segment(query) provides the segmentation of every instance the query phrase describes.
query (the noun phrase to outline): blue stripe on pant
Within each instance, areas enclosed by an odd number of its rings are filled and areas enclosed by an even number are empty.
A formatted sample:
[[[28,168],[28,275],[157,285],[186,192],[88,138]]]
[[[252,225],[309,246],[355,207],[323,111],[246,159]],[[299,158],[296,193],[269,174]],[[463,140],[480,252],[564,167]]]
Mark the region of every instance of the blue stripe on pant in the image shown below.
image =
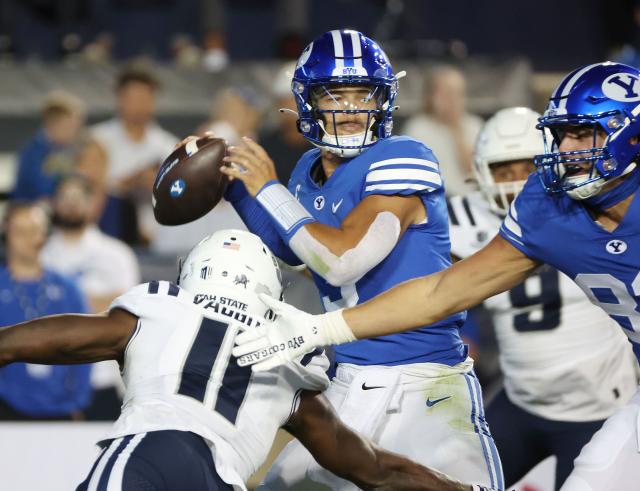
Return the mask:
[[[217,474],[210,449],[201,437],[192,433],[173,430],[165,430],[130,436],[106,442],[109,448],[100,455],[86,480],[75,491],[103,491],[110,485],[121,491],[181,491],[185,490],[196,491],[231,491],[233,487],[225,483]],[[106,459],[105,464],[99,461]],[[122,482],[111,482],[115,479]],[[100,475],[93,476],[97,471]]]
[[[490,484],[493,489],[504,490],[504,478],[500,459],[492,436],[485,419],[482,396],[482,392],[475,373],[470,372],[464,375],[470,393],[471,405],[471,421],[475,431],[479,436],[490,478]]]

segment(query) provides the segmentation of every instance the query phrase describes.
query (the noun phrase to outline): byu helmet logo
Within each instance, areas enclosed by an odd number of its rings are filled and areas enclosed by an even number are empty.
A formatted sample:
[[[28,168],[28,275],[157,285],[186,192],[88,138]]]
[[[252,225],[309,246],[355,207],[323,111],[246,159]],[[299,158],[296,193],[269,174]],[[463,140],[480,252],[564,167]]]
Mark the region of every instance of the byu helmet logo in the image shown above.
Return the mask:
[[[640,84],[637,76],[629,73],[617,73],[606,78],[602,84],[602,90],[605,95],[611,99],[618,101],[627,102],[640,101]]]
[[[304,50],[297,61],[296,68],[298,68],[304,65],[308,60],[311,54],[313,46],[313,42],[311,42]]]
[[[180,197],[184,191],[185,187],[185,182],[181,179],[177,179],[171,184],[170,191],[170,195],[174,198]]]
[[[315,209],[319,210],[323,209],[323,208],[325,204],[325,200],[324,196],[319,196],[314,199],[314,205]]]
[[[619,240],[610,240],[606,245],[606,250],[611,254],[621,254],[625,252],[627,248],[627,244],[623,241]]]

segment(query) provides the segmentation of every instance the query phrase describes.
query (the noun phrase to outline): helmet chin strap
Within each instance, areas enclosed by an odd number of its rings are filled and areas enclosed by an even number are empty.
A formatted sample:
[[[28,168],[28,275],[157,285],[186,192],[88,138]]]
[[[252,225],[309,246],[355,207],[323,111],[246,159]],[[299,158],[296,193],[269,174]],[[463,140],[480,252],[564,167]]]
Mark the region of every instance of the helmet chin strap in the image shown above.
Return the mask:
[[[603,179],[590,184],[602,183],[598,187],[597,192],[589,195],[582,199],[591,206],[602,209],[607,209],[619,203],[636,192],[640,186],[640,171],[633,172],[638,166],[634,163],[627,167],[623,173],[619,176],[607,181]],[[608,183],[613,182],[624,176],[629,176],[609,191],[602,193],[602,188]]]

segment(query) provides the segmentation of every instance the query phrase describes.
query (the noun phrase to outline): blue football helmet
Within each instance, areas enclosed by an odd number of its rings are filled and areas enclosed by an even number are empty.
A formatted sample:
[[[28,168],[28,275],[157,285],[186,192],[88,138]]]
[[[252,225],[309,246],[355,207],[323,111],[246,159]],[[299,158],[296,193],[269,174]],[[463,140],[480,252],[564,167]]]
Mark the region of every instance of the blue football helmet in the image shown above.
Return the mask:
[[[298,126],[300,133],[313,144],[343,157],[349,158],[358,155],[381,139],[391,136],[393,124],[392,115],[398,84],[390,63],[386,55],[377,43],[359,32],[345,29],[326,32],[307,46],[298,60],[292,82],[292,90],[297,106],[299,119]],[[318,109],[317,98],[324,93],[329,93],[331,88],[344,85],[363,86],[370,89],[365,101],[376,100],[375,109],[368,109],[351,105],[346,107],[339,107],[337,101],[335,109]],[[337,135],[336,114],[364,114],[368,115],[364,132],[353,135]],[[333,125],[331,129],[327,130],[327,125]]]
[[[632,142],[632,138],[640,135],[640,71],[630,66],[612,62],[605,62],[587,66],[573,71],[562,80],[550,98],[548,106],[537,127],[543,130],[545,153],[534,158],[538,174],[546,191],[552,194],[567,193],[572,199],[586,199],[598,194],[606,183],[631,172],[636,166],[635,160],[640,150],[640,141]],[[569,126],[574,126],[581,129],[589,128],[593,129],[593,142],[590,149],[560,152],[558,148]],[[606,136],[602,146],[597,145],[597,132],[603,132]],[[589,164],[588,174],[574,170],[584,169],[585,163]]]

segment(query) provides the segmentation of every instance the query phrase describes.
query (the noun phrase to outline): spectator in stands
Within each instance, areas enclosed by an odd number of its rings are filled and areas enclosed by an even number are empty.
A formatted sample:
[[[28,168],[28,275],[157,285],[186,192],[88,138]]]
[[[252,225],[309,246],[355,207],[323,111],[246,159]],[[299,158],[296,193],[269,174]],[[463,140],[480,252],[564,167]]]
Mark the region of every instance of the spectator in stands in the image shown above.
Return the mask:
[[[134,253],[126,244],[101,232],[95,224],[95,219],[98,196],[85,176],[77,174],[65,177],[59,184],[53,199],[53,218],[54,230],[43,249],[42,258],[44,265],[62,274],[76,279],[81,289],[87,298],[92,312],[100,312],[108,308],[113,299],[139,283],[140,279],[139,267]]]
[[[152,72],[144,65],[131,65],[123,70],[118,77],[116,85],[117,117],[92,127],[92,134],[108,153],[107,185],[110,193],[124,201],[128,200],[136,203],[138,227],[143,243],[147,243],[152,237],[156,226],[151,206],[151,192],[157,169],[159,165],[173,149],[177,139],[158,125],[154,118],[158,83]]]
[[[124,243],[102,233],[95,224],[96,210],[96,199],[100,199],[87,179],[80,175],[72,175],[65,178],[60,182],[53,200],[54,231],[44,247],[41,257],[44,265],[59,273],[75,279],[89,301],[91,311],[95,313],[106,310],[114,299],[140,282],[140,274],[137,259],[132,250]],[[117,418],[120,407],[119,388],[121,384],[117,364],[112,361],[95,364],[92,376],[92,384],[94,388],[94,401],[87,411],[88,419],[109,419]]]
[[[255,90],[247,85],[237,87],[229,87],[219,91],[215,96],[210,120],[202,125],[198,133],[210,132],[217,137],[224,138],[230,144],[239,145],[243,136],[255,138],[262,111],[261,102]]]
[[[482,119],[467,112],[466,103],[466,81],[461,71],[451,66],[440,66],[427,73],[425,80],[423,112],[409,119],[404,128],[402,133],[421,141],[431,148],[438,159],[446,190],[448,195],[466,194],[475,188],[468,182],[472,176],[471,168],[473,147],[482,126]]]
[[[108,154],[102,145],[94,138],[86,133],[78,145],[76,156],[75,172],[85,177],[93,189],[94,199],[94,207],[92,221],[97,223],[100,229],[105,233],[115,238],[126,237],[133,238],[137,237],[137,226],[136,211],[134,205],[128,201],[124,201],[109,192],[107,177]]]
[[[64,91],[53,91],[46,97],[42,110],[42,127],[30,141],[19,152],[16,184],[12,197],[17,200],[34,200],[50,197],[53,193],[58,179],[73,170],[73,148],[84,122],[84,104],[74,96]]]
[[[46,240],[48,219],[43,209],[36,204],[11,203],[6,211],[3,231],[6,244],[6,266],[0,266],[0,325],[4,326],[46,315],[77,312],[82,313],[88,312],[84,299],[74,282],[44,267],[38,257]],[[48,366],[20,363],[0,369],[0,420],[31,420],[35,419],[62,420],[82,419],[82,411],[89,403],[91,397],[90,378],[90,367],[86,365]]]
[[[295,69],[295,62],[284,65],[276,75],[273,86],[273,95],[274,103],[272,107],[273,118],[264,118],[266,124],[275,119],[278,125],[261,128],[257,139],[271,157],[275,163],[278,176],[282,182],[288,182],[291,173],[296,163],[304,151],[310,148],[308,141],[301,135],[297,128],[297,108],[291,90],[292,75]],[[275,112],[281,109],[284,110],[279,114]]]

